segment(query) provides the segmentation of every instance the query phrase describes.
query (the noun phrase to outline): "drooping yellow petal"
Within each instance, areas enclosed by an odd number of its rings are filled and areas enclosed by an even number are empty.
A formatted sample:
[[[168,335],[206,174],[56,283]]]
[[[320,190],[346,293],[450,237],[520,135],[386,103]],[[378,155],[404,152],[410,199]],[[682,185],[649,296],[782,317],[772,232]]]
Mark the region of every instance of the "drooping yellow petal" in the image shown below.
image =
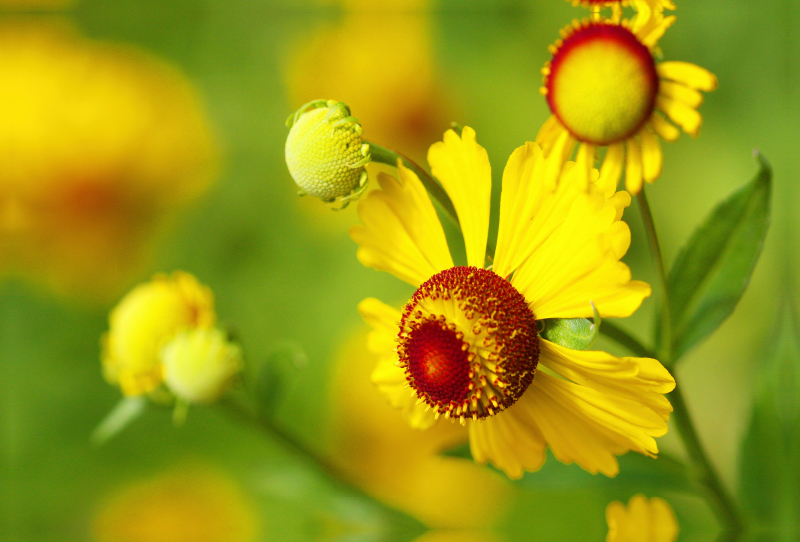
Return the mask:
[[[660,137],[666,141],[676,141],[680,135],[680,130],[667,121],[658,113],[654,112],[650,119],[650,123],[654,130]]]
[[[636,32],[637,36],[642,44],[648,47],[654,47],[669,27],[670,27],[677,21],[675,16],[664,17],[662,13],[653,13],[643,25],[639,25]]]
[[[379,359],[371,377],[372,381],[386,397],[391,405],[402,410],[403,415],[411,426],[420,429],[426,429],[434,425],[436,421],[432,411],[426,411],[426,404],[417,405],[417,398],[407,385],[405,372],[396,365],[397,359],[395,338],[397,337],[400,312],[374,298],[367,298],[359,304],[358,309],[364,319],[373,329],[368,338],[368,346],[371,352],[378,355]]]
[[[561,159],[553,153],[546,159],[538,144],[529,142],[524,146],[516,149],[509,159],[503,174],[498,238],[493,270],[499,275],[506,277],[526,260],[561,224],[565,219],[578,189],[575,183],[557,182]]]
[[[637,401],[602,392],[590,387],[579,385],[539,372],[523,398],[527,398],[531,403],[530,411],[548,445],[557,459],[564,463],[576,463],[592,474],[600,472],[608,476],[615,476],[618,472],[618,464],[615,456],[631,450],[651,456],[657,455],[658,449],[652,434],[661,432],[664,422],[656,413]]]
[[[581,143],[578,148],[576,159],[574,165],[567,171],[563,175],[561,182],[575,183],[580,190],[587,190],[592,177],[592,171],[594,166],[596,146],[589,143]]]
[[[691,107],[696,108],[700,106],[703,102],[703,96],[699,91],[679,83],[666,80],[662,80],[659,84],[659,93],[667,98],[679,101]]]
[[[661,78],[671,80],[677,82],[694,89],[706,91],[712,91],[716,89],[719,84],[715,75],[706,69],[691,63],[676,61],[670,61],[658,64],[656,68],[658,74]]]
[[[545,461],[545,442],[530,411],[530,403],[524,400],[526,393],[519,401],[501,413],[477,422],[469,423],[470,448],[474,460],[479,463],[489,462],[499,469],[503,470],[509,478],[520,479],[525,471],[537,471]]]
[[[641,143],[643,177],[646,182],[651,183],[657,179],[660,175],[662,170],[663,158],[660,145],[654,134],[645,125],[639,132]]]
[[[359,246],[357,257],[365,266],[389,272],[414,286],[418,286],[439,271],[454,267],[442,227],[432,203],[423,186],[415,174],[398,162],[400,181],[381,173],[378,178],[381,189],[370,192],[359,204],[358,213],[363,225],[352,226],[350,236]]]
[[[622,172],[624,161],[624,148],[622,142],[609,145],[601,167],[598,186],[604,193],[607,198],[614,194],[618,182]]]
[[[643,183],[643,172],[641,150],[638,143],[634,137],[626,139],[626,150],[627,154],[626,169],[626,189],[632,194],[638,194],[641,190]]]
[[[672,407],[664,395],[674,389],[675,381],[667,370],[656,360],[648,358],[616,357],[602,351],[584,351],[572,350],[540,338],[540,363],[561,376],[575,383],[592,388],[606,394],[615,395],[641,403],[657,414],[663,421],[663,425],[658,431],[649,433],[653,436],[660,436],[666,433],[668,420]]]
[[[694,138],[698,137],[703,118],[697,110],[681,102],[666,98],[662,96],[658,96],[656,102],[657,108],[666,114],[672,121],[683,129],[688,134]]]
[[[429,150],[428,159],[433,174],[442,184],[452,201],[457,213],[465,241],[468,265],[483,268],[488,234],[491,193],[491,170],[487,153],[484,148],[477,144],[474,130],[465,126],[460,137],[451,129],[444,134],[444,141],[435,143]]]
[[[589,193],[578,191],[572,193],[569,200],[554,201],[550,208],[555,209],[551,217],[544,218],[539,229],[547,236],[540,241],[528,258],[518,267],[511,281],[525,298],[538,319],[558,317],[592,317],[591,301],[603,317],[628,317],[650,293],[650,286],[638,281],[632,281],[629,268],[619,261],[619,251],[626,243],[625,238],[619,239],[628,226],[618,220],[618,206],[625,202],[613,198],[607,201],[599,190],[592,188]]]

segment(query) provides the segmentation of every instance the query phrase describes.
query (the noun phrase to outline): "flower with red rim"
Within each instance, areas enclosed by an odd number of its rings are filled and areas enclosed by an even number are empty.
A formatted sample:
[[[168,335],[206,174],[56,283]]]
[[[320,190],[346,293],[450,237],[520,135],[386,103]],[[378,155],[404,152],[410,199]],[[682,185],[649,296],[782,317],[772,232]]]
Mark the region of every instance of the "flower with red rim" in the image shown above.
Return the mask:
[[[455,265],[431,200],[417,176],[398,163],[399,180],[384,174],[377,177],[380,186],[359,203],[358,211],[362,224],[351,228],[351,236],[359,245],[357,256],[364,265],[389,272],[417,289],[402,311],[369,297],[358,308],[372,328],[369,348],[380,357],[372,380],[415,428],[428,428],[442,418],[456,419],[466,427],[473,457],[481,464],[489,461],[515,479],[542,466],[548,445],[558,460],[611,476],[619,472],[615,456],[632,450],[649,455],[658,453],[654,437],[665,434],[671,406],[663,395],[675,387],[671,376],[656,359],[616,357],[601,351],[577,351],[555,344],[537,334],[542,319],[592,317],[592,302],[603,317],[628,317],[651,292],[648,284],[632,280],[629,268],[620,261],[630,243],[630,229],[620,218],[631,197],[625,192],[616,192],[613,184],[602,184],[597,171],[591,172],[587,186],[575,181],[578,165],[562,163],[559,155],[545,158],[538,144],[529,143],[513,152],[504,171],[496,252],[491,266],[486,266],[492,176],[486,151],[476,143],[475,132],[466,126],[460,136],[451,130],[428,153],[429,164],[453,202],[466,244],[466,265]]]
[[[541,89],[553,114],[541,128],[536,140],[547,154],[555,151],[567,159],[578,144],[577,161],[585,185],[599,147],[607,147],[600,174],[604,182],[616,183],[625,167],[627,190],[635,194],[640,192],[644,181],[651,183],[660,176],[663,158],[658,137],[667,141],[676,141],[680,132],[674,123],[694,138],[698,136],[702,121],[697,109],[703,100],[701,91],[713,91],[717,85],[716,76],[695,64],[673,61],[656,63],[653,52],[659,39],[675,19],[656,13],[641,25],[634,26],[627,20],[617,21],[610,19],[575,21],[561,32],[562,37],[549,49],[554,56],[543,69],[544,85]]]

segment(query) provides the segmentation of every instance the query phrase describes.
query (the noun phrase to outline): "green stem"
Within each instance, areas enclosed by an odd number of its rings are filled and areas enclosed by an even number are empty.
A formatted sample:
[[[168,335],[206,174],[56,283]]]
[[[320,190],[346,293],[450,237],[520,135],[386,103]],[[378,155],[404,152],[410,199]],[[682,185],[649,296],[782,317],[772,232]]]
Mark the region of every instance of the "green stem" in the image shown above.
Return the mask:
[[[652,214],[646,196],[644,188],[639,192],[637,199],[645,228],[651,253],[656,270],[661,292],[660,307],[661,318],[660,325],[660,337],[658,337],[656,350],[660,361],[669,368],[672,364],[671,353],[671,317],[669,307],[669,296],[666,271]]]
[[[371,500],[375,500],[358,487],[348,481],[348,477],[343,470],[327,459],[314,451],[299,439],[287,432],[270,419],[252,412],[238,401],[229,396],[219,402],[228,415],[261,431],[265,432],[278,441],[295,456],[299,456],[324,471],[328,478],[351,491],[363,496]]]
[[[631,351],[635,355],[640,357],[655,358],[655,354],[651,352],[648,348],[643,345],[626,331],[618,327],[608,320],[604,320],[600,328],[599,332]]]
[[[454,207],[448,195],[435,179],[423,168],[405,156],[399,153],[373,143],[365,141],[370,147],[371,160],[374,162],[385,164],[396,168],[398,159],[402,160],[403,164],[415,173],[423,184],[432,198],[436,200],[454,224],[458,226],[460,224]]]
[[[723,484],[717,472],[705,451],[684,400],[677,376],[672,374],[676,381],[676,388],[668,395],[674,410],[673,419],[688,453],[699,472],[699,483],[709,491],[707,497],[722,525],[726,527],[725,531],[735,533],[741,529],[742,523],[734,500]],[[661,289],[662,296],[660,306],[661,325],[657,351],[658,358],[668,369],[673,365],[668,283],[663,259],[652,214],[644,190],[642,190],[637,197],[647,235],[650,248]]]
[[[668,395],[674,409],[673,418],[689,455],[699,470],[699,481],[709,492],[707,498],[712,504],[715,513],[722,524],[726,526],[725,532],[736,533],[743,527],[735,501],[724,486],[718,474],[709,459],[700,441],[699,437],[684,400],[680,386],[676,386],[675,390]]]

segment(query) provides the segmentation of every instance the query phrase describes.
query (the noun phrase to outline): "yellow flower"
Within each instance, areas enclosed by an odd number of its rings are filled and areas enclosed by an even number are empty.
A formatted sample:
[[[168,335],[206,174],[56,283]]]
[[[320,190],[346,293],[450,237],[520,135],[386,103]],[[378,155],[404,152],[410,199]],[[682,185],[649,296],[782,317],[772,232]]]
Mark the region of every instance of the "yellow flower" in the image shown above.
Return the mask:
[[[179,209],[205,192],[215,174],[218,151],[194,87],[174,67],[132,48],[84,39],[66,25],[8,21],[0,26],[0,135],[0,257],[5,259],[10,272],[44,283],[62,293],[100,300],[119,295],[118,288],[137,274],[149,256],[152,243]]]
[[[215,400],[224,392],[233,377],[241,371],[243,365],[239,346],[228,341],[225,333],[218,329],[208,329],[197,328],[182,330],[161,350],[164,382],[171,392],[180,399],[189,403],[208,402]]]
[[[607,147],[601,170],[602,181],[616,183],[625,167],[627,189],[635,194],[641,191],[643,181],[652,182],[659,177],[662,167],[662,153],[657,136],[667,141],[676,141],[680,132],[667,118],[693,137],[698,137],[702,119],[697,109],[704,99],[699,90],[712,91],[717,87],[716,77],[708,71],[693,64],[672,61],[656,63],[653,54],[658,40],[676,18],[654,13],[645,23],[631,28],[630,22],[604,19],[576,21],[562,31],[562,37],[550,48],[554,58],[543,68],[544,82],[543,93],[553,114],[541,128],[536,140],[547,154],[555,152],[569,158],[576,143],[580,143],[577,161],[593,164],[598,147]]]
[[[568,164],[562,168],[559,158],[544,159],[539,146],[531,142],[513,152],[504,171],[497,250],[490,270],[485,267],[492,176],[486,151],[476,143],[474,130],[465,127],[461,137],[451,130],[429,150],[428,161],[455,205],[464,236],[468,267],[455,267],[433,205],[418,178],[399,163],[399,181],[385,175],[378,178],[382,189],[371,192],[357,207],[363,226],[353,226],[351,236],[359,245],[358,258],[364,265],[389,272],[418,288],[401,312],[375,299],[363,300],[358,309],[374,329],[369,346],[381,357],[372,379],[415,428],[431,427],[441,414],[467,425],[473,458],[480,462],[490,461],[513,478],[542,467],[547,444],[562,463],[576,462],[590,472],[613,476],[619,471],[615,455],[632,450],[652,456],[658,452],[654,437],[665,434],[671,406],[662,394],[674,389],[674,379],[655,359],[616,357],[601,351],[572,351],[537,336],[538,319],[592,317],[592,301],[603,317],[626,317],[636,310],[651,290],[647,284],[631,280],[629,268],[619,261],[630,244],[630,229],[620,218],[631,197],[597,181],[596,171],[589,174],[594,183],[582,186],[572,178],[579,166]]]
[[[606,510],[606,517],[609,529],[606,542],[675,542],[679,529],[673,510],[665,500],[655,497],[649,500],[640,494],[631,498],[627,508],[621,502],[615,501],[609,504]]]
[[[160,356],[161,349],[182,329],[213,328],[215,317],[213,295],[209,289],[198,282],[194,276],[184,272],[175,272],[171,276],[157,275],[148,283],[141,284],[128,293],[110,313],[110,330],[104,335],[102,361],[105,378],[112,384],[118,384],[125,396],[145,394],[154,390],[163,382],[163,369]]]
[[[260,523],[253,505],[234,481],[228,477],[208,467],[200,465],[186,465],[179,468],[121,487],[102,502],[95,515],[92,526],[93,538],[96,542],[254,542],[259,539]]]

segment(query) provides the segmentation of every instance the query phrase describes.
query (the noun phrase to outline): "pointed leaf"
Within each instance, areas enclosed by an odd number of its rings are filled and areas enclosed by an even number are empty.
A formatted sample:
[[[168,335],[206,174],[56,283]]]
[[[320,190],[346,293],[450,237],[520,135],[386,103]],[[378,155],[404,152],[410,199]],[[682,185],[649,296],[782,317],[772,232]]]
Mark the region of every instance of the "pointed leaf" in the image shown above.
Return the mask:
[[[685,245],[673,265],[668,280],[672,338],[673,359],[677,359],[688,350],[710,334],[731,314],[745,290],[762,249],[769,222],[771,186],[771,167],[761,155],[757,154],[761,169],[752,181],[716,207]]]

